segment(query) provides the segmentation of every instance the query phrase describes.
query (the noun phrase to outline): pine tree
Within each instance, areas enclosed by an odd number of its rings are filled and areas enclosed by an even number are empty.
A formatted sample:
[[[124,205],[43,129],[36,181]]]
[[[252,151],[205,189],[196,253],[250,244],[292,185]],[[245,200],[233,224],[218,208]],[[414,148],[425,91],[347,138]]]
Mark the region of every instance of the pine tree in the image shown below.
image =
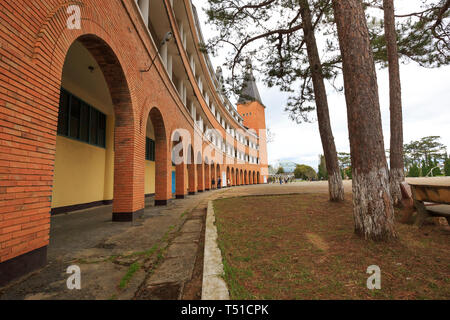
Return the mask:
[[[234,48],[233,55],[228,64],[232,74],[229,82],[236,93],[241,86],[236,84],[237,77],[235,70],[245,59],[245,54],[264,62],[261,66],[261,74],[266,75],[265,81],[270,86],[279,85],[282,90],[295,93],[291,98],[286,108],[290,113],[292,119],[298,122],[309,121],[308,113],[316,109],[319,128],[328,174],[330,201],[340,201],[344,199],[344,192],[342,180],[340,176],[336,148],[332,132],[329,114],[327,96],[324,80],[333,76],[321,61],[315,37],[315,29],[322,19],[331,9],[330,2],[321,0],[312,1],[314,11],[311,13],[310,0],[286,1],[276,1],[272,0],[255,3],[251,1],[232,0],[226,1],[208,0],[209,6],[208,10],[209,22],[217,26],[220,30],[220,36],[212,40],[208,46],[210,50],[217,50],[219,44],[228,43]],[[281,12],[284,13],[280,19],[272,18]],[[296,79],[303,82],[299,89]],[[256,48],[258,40],[263,44]]]
[[[450,176],[450,158],[446,158],[445,162],[444,163],[444,172],[445,176]]]
[[[321,180],[326,180],[328,179],[328,175],[326,167],[325,157],[322,155],[320,155],[319,158],[320,164],[319,162],[318,173],[318,178]]]
[[[376,72],[365,13],[361,1],[357,0],[333,0],[334,15],[338,31],[339,43],[342,57],[345,93],[347,104],[347,112],[352,163],[354,216],[356,233],[367,239],[380,240],[387,240],[397,237],[394,228],[394,214],[389,187],[389,175],[385,152],[381,121],[381,117]]]
[[[398,51],[400,59],[404,62],[413,61],[424,67],[430,68],[434,68],[450,64],[450,34],[448,31],[450,27],[450,0],[428,0],[422,1],[422,5],[408,13],[394,15],[397,21],[396,27]],[[371,36],[375,59],[378,62],[385,65],[388,61],[387,39],[381,28],[374,22],[371,29]],[[365,4],[369,7],[375,7],[384,10],[383,4],[384,0],[372,0]]]
[[[408,173],[408,177],[419,177],[420,175],[420,170],[416,163],[414,163],[410,168]]]
[[[394,205],[400,205],[402,198],[400,184],[405,180],[404,175],[403,139],[403,130],[402,107],[401,90],[400,75],[399,58],[397,44],[397,34],[395,28],[394,5],[393,0],[383,0],[384,8],[384,15],[385,35],[387,46],[387,50],[389,70],[390,106],[390,128],[391,132],[390,147],[390,187],[391,195]]]

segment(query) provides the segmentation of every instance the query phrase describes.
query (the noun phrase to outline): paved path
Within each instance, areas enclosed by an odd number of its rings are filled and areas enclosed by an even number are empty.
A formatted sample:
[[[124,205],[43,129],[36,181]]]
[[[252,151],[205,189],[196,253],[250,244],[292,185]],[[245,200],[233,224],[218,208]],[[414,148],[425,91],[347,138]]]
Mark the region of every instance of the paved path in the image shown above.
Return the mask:
[[[202,233],[205,222],[207,204],[209,200],[250,195],[288,194],[295,193],[328,193],[327,182],[307,182],[284,185],[274,184],[234,187],[202,193],[179,200],[170,201],[167,207],[147,207],[142,218],[132,223],[111,223],[111,206],[91,209],[52,217],[50,244],[48,248],[48,266],[4,288],[0,288],[0,299],[180,299],[183,295],[186,284],[192,279],[196,261],[202,259]],[[67,290],[66,281],[70,275],[65,272],[70,265],[78,265],[81,269],[81,290]],[[351,182],[345,180],[344,185],[346,192],[351,192]],[[149,205],[152,199],[147,199]]]
[[[204,224],[208,200],[249,195],[328,192],[326,182],[314,182],[283,185],[274,184],[234,187],[202,193],[179,200],[172,200],[167,207],[147,207],[142,218],[132,223],[111,223],[111,207],[102,207],[53,217],[51,223],[51,240],[48,250],[48,265],[43,269],[20,280],[7,287],[0,290],[0,299],[180,299],[183,295],[184,286],[191,280],[198,253],[202,250],[199,245]],[[70,265],[78,265],[81,269],[81,290],[68,290],[66,282],[70,275],[65,272]],[[350,183],[345,182],[346,192],[351,192]]]

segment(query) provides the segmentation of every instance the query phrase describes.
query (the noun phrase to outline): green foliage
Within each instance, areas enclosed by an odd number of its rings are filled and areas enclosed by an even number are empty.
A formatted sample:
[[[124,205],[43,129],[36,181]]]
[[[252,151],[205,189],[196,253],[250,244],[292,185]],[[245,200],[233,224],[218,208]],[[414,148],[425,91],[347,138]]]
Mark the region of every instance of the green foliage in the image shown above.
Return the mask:
[[[419,177],[420,175],[420,170],[418,166],[414,163],[410,168],[408,173],[408,177]]]
[[[320,155],[319,157],[320,163],[318,169],[318,179],[321,180],[328,180],[328,174],[326,166],[325,158],[324,155]]]
[[[263,79],[268,87],[278,86],[282,91],[292,93],[285,108],[292,120],[298,123],[311,121],[309,114],[315,110],[315,97],[303,31],[301,17],[299,13],[300,1],[282,0],[257,1],[251,0],[209,0],[206,12],[208,16],[208,23],[217,28],[218,35],[210,40],[206,47],[210,53],[215,54],[225,46],[231,50],[227,52],[227,66],[231,71],[231,77],[226,81],[233,93],[239,95],[242,86],[247,56],[262,63],[254,68],[264,77]],[[412,60],[426,67],[436,67],[449,64],[449,20],[450,10],[443,10],[447,0],[428,0],[419,8],[413,8],[411,13],[396,17],[400,61],[406,63]],[[342,70],[342,62],[331,0],[308,0],[315,33],[321,36],[325,45],[321,54],[322,75],[336,91],[342,92],[343,88],[335,83]],[[382,0],[367,0],[363,2],[371,9],[366,11],[375,61],[387,67],[387,53],[383,19],[376,18],[382,14]]]
[[[401,61],[406,63],[412,60],[424,67],[438,67],[450,64],[450,48],[448,44],[450,41],[450,34],[448,33],[450,12],[449,10],[443,10],[446,0],[427,0],[426,4],[424,0],[422,7],[416,9],[411,13],[396,17],[396,27],[398,39],[398,50]],[[371,38],[375,60],[387,68],[387,54],[386,41],[384,31],[384,21],[374,18],[369,24]],[[381,1],[378,0],[378,4],[382,5]]]
[[[437,136],[428,136],[421,139],[417,141],[412,141],[409,143],[404,145],[404,156],[405,166],[409,172],[410,167],[414,164],[422,168],[422,175],[426,176],[431,170],[433,168],[445,160],[447,155],[446,148],[440,141],[441,137]]]
[[[129,282],[134,275],[141,267],[141,266],[138,262],[134,262],[129,268],[127,272],[123,278],[121,280],[119,286],[122,289],[126,288]]]
[[[281,174],[285,173],[285,172],[284,168],[280,166],[277,171],[277,174]]]
[[[309,113],[315,110],[315,97],[304,37],[302,20],[299,13],[300,5],[299,1],[289,1],[281,0],[256,2],[251,0],[208,0],[208,7],[206,11],[208,18],[208,23],[214,25],[219,32],[218,36],[209,41],[208,46],[209,52],[215,54],[225,46],[231,51],[228,55],[227,66],[231,71],[231,77],[226,81],[233,93],[239,95],[241,90],[246,67],[246,57],[262,62],[253,68],[265,77],[263,79],[268,87],[278,86],[281,90],[292,94],[288,101],[286,108],[291,119],[299,123],[304,121],[309,122]],[[322,34],[333,37],[334,23],[320,23],[332,15],[332,2],[327,0],[307,0],[311,11],[313,25],[317,26],[316,31],[323,29]],[[322,72],[324,79],[334,82],[342,70],[335,65],[340,63],[340,57],[333,54],[322,57]]]
[[[352,179],[352,170],[351,166],[346,169],[345,170],[345,175],[350,179]]]
[[[311,167],[307,165],[297,165],[294,171],[295,178],[299,179],[308,180],[316,180],[317,178],[317,174],[315,170]]]
[[[338,159],[339,165],[341,169],[345,169],[351,166],[351,157],[349,153],[338,152]]]
[[[448,158],[445,160],[444,167],[444,172],[445,176],[450,176],[450,158]]]
[[[427,164],[427,161],[423,160],[422,162],[421,171],[421,176],[425,176],[424,177],[428,175],[429,174],[431,169],[430,165]]]
[[[442,176],[442,173],[440,168],[436,167],[432,169],[432,175],[433,177],[438,176]]]

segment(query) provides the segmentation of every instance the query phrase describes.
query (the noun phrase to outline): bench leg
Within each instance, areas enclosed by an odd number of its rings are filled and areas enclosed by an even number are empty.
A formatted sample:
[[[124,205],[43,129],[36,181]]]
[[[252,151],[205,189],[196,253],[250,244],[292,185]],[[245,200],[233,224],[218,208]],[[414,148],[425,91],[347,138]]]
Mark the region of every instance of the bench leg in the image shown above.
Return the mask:
[[[417,215],[415,223],[415,225],[419,226],[419,227],[423,225],[423,224],[427,218],[431,217],[431,216],[428,212],[423,202],[414,200],[414,205],[417,210]]]

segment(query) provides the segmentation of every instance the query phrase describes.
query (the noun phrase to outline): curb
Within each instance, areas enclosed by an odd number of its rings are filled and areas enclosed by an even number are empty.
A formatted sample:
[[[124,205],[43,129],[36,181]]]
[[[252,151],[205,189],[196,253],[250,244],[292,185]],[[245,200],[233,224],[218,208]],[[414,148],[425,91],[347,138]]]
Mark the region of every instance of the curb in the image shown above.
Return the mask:
[[[209,201],[208,204],[205,231],[204,265],[202,291],[202,300],[230,300],[229,292],[226,284],[222,277],[224,270],[221,252],[217,244],[217,229],[215,225],[215,216],[212,201]]]

